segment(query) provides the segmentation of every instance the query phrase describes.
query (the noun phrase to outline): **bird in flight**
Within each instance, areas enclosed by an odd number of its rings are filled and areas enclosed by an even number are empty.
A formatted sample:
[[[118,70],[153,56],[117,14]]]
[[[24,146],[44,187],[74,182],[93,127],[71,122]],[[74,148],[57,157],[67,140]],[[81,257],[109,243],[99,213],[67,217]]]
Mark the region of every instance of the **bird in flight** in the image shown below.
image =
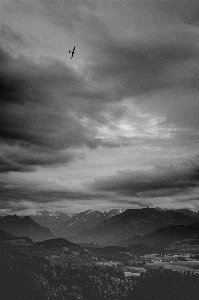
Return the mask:
[[[72,51],[70,50],[69,49],[69,53],[72,53],[71,59],[72,59],[75,52],[75,46]]]

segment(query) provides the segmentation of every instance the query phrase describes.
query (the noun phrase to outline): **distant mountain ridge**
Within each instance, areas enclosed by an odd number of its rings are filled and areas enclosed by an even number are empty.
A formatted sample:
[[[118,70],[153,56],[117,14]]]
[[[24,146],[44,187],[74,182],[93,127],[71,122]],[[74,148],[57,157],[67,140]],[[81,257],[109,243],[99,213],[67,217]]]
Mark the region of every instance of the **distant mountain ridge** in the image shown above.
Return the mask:
[[[103,212],[99,211],[87,210],[88,211],[81,212],[62,224],[58,227],[56,232],[57,236],[66,238],[70,240],[75,238],[75,237],[80,235],[83,231],[88,230],[89,230],[95,226],[103,221],[108,219],[115,215],[119,214],[125,210],[113,209],[112,210]]]
[[[71,241],[78,243],[97,243],[104,246],[117,245],[121,245],[120,241],[130,238],[135,235],[143,235],[152,232],[158,228],[166,227],[172,225],[188,225],[192,223],[197,223],[199,220],[190,216],[185,215],[177,211],[172,210],[168,210],[162,211],[152,208],[145,208],[141,209],[129,209],[119,214],[117,214],[103,221],[98,223],[94,226],[86,230],[82,230],[78,235],[72,237]]]
[[[0,220],[0,229],[5,231],[18,237],[28,237],[32,239],[34,241],[42,241],[47,239],[54,238],[54,236],[50,230],[48,229],[50,228],[43,227],[33,221],[29,216],[21,217],[20,217],[16,215],[6,215],[8,216],[1,217]]]
[[[40,225],[44,227],[48,227],[54,234],[57,230],[57,228],[65,222],[71,219],[75,214],[67,214],[60,212],[51,212],[47,210],[44,210],[39,212],[35,215],[30,215],[31,219]]]
[[[123,242],[128,244],[135,239],[135,236],[142,236],[154,232],[156,229],[176,225],[182,225],[187,226],[193,223],[199,223],[199,213],[186,209],[172,210],[157,208],[144,208],[140,209],[129,209],[127,210],[113,209],[109,211],[105,211],[89,210],[75,214],[67,214],[60,212],[52,212],[44,210],[33,216],[20,217],[16,215],[0,217],[0,229],[6,231],[19,237],[24,236],[30,237],[35,242],[37,242],[55,238],[63,238],[75,243],[86,244],[90,244],[102,246],[110,246],[114,245],[123,246]],[[53,229],[53,233],[49,229]]]

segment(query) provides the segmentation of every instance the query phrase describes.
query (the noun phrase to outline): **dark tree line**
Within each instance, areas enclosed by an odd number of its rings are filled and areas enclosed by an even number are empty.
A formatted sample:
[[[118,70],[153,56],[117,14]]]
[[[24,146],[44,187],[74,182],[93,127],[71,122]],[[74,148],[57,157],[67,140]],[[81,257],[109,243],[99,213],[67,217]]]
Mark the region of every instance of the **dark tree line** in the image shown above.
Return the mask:
[[[0,255],[0,300],[7,300],[74,300],[153,300],[199,300],[199,275],[188,272],[184,273],[175,272],[171,270],[166,270],[161,268],[154,270],[149,268],[146,273],[142,273],[140,278],[134,277],[125,277],[123,272],[114,267],[86,266],[77,267],[56,265],[52,266],[49,261],[43,258],[36,257],[29,257],[25,255],[8,251],[1,250]]]

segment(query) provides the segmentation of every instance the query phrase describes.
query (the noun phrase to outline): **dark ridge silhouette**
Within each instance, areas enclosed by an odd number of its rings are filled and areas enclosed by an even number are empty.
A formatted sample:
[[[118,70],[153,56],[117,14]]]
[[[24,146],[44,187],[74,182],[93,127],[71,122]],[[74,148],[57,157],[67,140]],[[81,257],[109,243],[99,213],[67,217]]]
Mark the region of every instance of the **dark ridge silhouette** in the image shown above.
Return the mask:
[[[47,228],[41,226],[33,221],[29,216],[21,217],[20,217],[16,215],[7,215],[7,216],[0,218],[0,229],[5,230],[5,231],[18,237],[28,237],[32,239],[34,241],[42,241],[48,239],[55,237],[54,236],[51,231]]]

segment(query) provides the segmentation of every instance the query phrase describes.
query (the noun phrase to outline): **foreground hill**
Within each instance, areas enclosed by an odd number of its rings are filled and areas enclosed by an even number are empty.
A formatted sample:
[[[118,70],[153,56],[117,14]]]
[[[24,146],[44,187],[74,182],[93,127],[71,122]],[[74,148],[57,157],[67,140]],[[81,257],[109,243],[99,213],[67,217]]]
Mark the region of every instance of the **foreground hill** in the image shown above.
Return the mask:
[[[0,220],[0,229],[5,231],[18,237],[28,237],[32,239],[34,241],[41,241],[49,239],[54,237],[54,236],[51,231],[47,228],[41,226],[33,221],[30,217],[26,216],[24,217],[20,217],[16,215],[7,215],[9,216],[1,217]]]
[[[0,230],[0,242],[3,241],[7,240],[14,237],[15,236],[3,230]]]
[[[116,215],[122,212],[123,210],[114,209],[112,210],[103,212],[99,211],[95,211],[89,210],[82,212],[76,215],[69,220],[65,222],[60,226],[58,228],[56,232],[57,236],[62,237],[63,237],[70,240],[74,240],[76,236],[80,235],[83,231],[88,230],[89,230],[95,226],[103,221],[108,219],[115,215]],[[84,240],[80,241],[84,243]]]
[[[158,269],[153,271],[149,269],[138,278],[131,276],[127,278],[122,271],[114,267],[92,266],[86,266],[74,267],[57,265],[53,266],[48,260],[34,256],[28,256],[4,249],[0,249],[0,263],[1,267],[0,278],[0,299],[5,300],[77,300],[130,300],[134,299],[139,300],[188,300],[198,300],[199,288],[199,275],[197,274],[180,273],[169,270]]]
[[[71,250],[75,251],[79,250],[84,249],[83,247],[79,245],[68,241],[68,240],[62,238],[58,238],[56,239],[52,239],[46,240],[42,242],[37,242],[31,247],[34,248],[40,248],[48,250],[50,249],[61,248],[67,248]]]
[[[136,235],[128,239],[121,241],[120,244],[129,248],[134,248],[137,244],[141,245],[142,244],[147,247],[152,247],[166,249],[173,249],[177,247],[178,249],[189,248],[193,250],[195,245],[199,245],[199,223],[195,223],[187,226],[181,225],[174,225],[162,228],[157,228],[154,232],[143,235]]]
[[[172,225],[188,225],[192,223],[196,223],[199,221],[191,216],[187,216],[179,212],[170,210],[164,211],[160,211],[156,209],[152,208],[145,208],[141,209],[129,209],[106,220],[87,230],[83,231],[78,235],[72,239],[73,242],[80,243],[97,243],[104,246],[113,245],[118,245],[123,246],[121,243],[122,240],[130,238],[135,235],[141,235],[149,233],[154,231],[155,229],[165,227]]]
[[[167,245],[181,241],[190,240],[193,242],[199,240],[199,224],[195,223],[187,226],[181,225],[175,225],[163,228],[160,228],[156,230],[152,233],[146,235],[137,239],[141,240],[146,244],[151,246],[162,245]]]

